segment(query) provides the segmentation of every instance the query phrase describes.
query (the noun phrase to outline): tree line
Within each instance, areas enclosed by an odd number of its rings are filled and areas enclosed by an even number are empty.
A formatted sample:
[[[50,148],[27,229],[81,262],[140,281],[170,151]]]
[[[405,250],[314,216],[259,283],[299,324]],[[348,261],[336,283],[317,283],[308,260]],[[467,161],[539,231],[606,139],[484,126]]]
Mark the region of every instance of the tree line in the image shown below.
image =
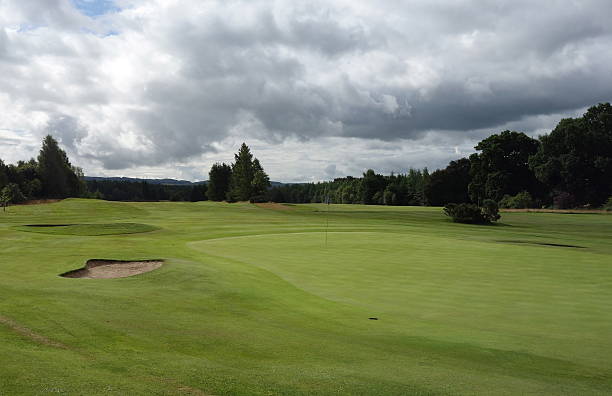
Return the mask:
[[[582,117],[562,119],[550,133],[535,139],[521,132],[507,130],[487,137],[475,146],[477,152],[466,158],[451,161],[446,168],[437,170],[430,174],[427,170],[411,170],[406,174],[383,176],[368,169],[361,178],[346,177],[329,182],[289,185],[272,188],[268,193],[269,199],[276,202],[304,203],[313,202],[351,203],[397,205],[421,205],[444,206],[450,203],[482,205],[489,199],[504,208],[552,207],[561,209],[580,207],[608,207],[612,202],[612,107],[608,102],[591,107]]]
[[[5,208],[8,203],[18,203],[27,199],[60,198],[84,196],[86,189],[83,179],[83,173],[80,168],[72,166],[64,150],[60,148],[57,142],[52,136],[48,135],[43,140],[41,149],[37,158],[26,161],[20,161],[16,164],[6,165],[0,158],[0,202]]]
[[[149,184],[145,182],[106,181],[92,180],[84,182],[81,169],[72,166],[66,154],[52,136],[45,136],[38,158],[7,165],[0,160],[0,204],[15,203],[28,199],[83,197],[117,200],[230,201],[309,203],[323,202],[352,204],[411,205],[444,206],[448,204],[471,204],[478,208],[491,207],[491,201],[503,208],[553,207],[562,209],[580,207],[612,207],[612,107],[608,102],[591,107],[582,117],[562,119],[551,132],[536,139],[518,131],[504,131],[485,138],[475,146],[476,152],[468,157],[452,161],[444,168],[431,173],[426,169],[412,169],[402,174],[381,175],[370,169],[363,173],[362,177],[345,177],[326,182],[292,184],[270,187],[270,180],[258,159],[254,157],[247,145],[243,143],[231,164],[217,163],[209,170],[209,184],[190,186]],[[449,211],[459,213],[475,211],[473,207],[452,207]]]
[[[87,192],[86,198],[102,199],[112,201],[186,201],[195,202],[207,200],[207,187],[205,184],[185,185],[152,184],[145,181],[138,182],[128,181],[105,180],[86,180]]]
[[[268,199],[273,202],[300,203],[376,204],[381,205],[413,205],[417,206],[426,204],[425,188],[430,177],[428,170],[426,168],[422,170],[411,169],[405,174],[392,174],[387,176],[375,173],[372,169],[365,172],[361,178],[350,177],[337,178],[332,181],[306,184],[289,184],[271,188],[268,192]]]

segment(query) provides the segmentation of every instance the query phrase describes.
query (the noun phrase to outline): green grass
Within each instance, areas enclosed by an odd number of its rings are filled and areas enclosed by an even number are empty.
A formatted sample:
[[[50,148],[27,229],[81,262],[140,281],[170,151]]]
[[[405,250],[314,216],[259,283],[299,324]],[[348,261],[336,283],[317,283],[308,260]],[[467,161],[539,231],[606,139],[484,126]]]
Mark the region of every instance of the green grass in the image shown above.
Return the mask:
[[[282,211],[245,204],[203,203],[118,203],[72,199],[53,204],[12,207],[0,217],[0,395],[31,394],[204,394],[227,395],[313,394],[516,395],[607,395],[612,387],[612,216],[604,214],[505,213],[499,226],[474,226],[451,223],[438,208],[300,205]],[[80,266],[89,258],[129,259],[166,258],[164,267],[142,275],[120,279],[65,279],[57,275]],[[23,232],[25,224],[73,224],[70,236],[57,227],[43,228],[49,233]],[[150,226],[155,232],[124,233]]]

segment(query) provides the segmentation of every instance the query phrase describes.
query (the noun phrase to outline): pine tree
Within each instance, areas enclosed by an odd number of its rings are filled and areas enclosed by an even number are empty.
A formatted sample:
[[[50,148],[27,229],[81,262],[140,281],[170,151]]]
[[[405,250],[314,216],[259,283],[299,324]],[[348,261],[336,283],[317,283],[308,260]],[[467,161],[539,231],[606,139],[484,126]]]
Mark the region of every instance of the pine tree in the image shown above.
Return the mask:
[[[39,173],[41,177],[43,193],[45,197],[62,198],[73,196],[78,196],[82,191],[82,183],[80,179],[82,172],[79,168],[72,167],[65,152],[59,146],[57,142],[51,135],[47,135],[44,139],[38,158]]]
[[[6,173],[6,166],[2,160],[0,158],[0,190],[2,190],[8,183],[8,177]]]
[[[268,176],[263,169],[258,159],[254,158],[253,165],[254,173],[252,183],[252,195],[250,198],[251,201],[262,202],[266,201],[266,193],[270,185],[270,181]]]
[[[228,199],[231,201],[246,201],[250,199],[252,195],[253,189],[252,183],[254,174],[253,157],[248,146],[244,143],[242,143],[240,150],[235,156],[235,161],[232,167],[232,174],[230,188],[228,195]]]

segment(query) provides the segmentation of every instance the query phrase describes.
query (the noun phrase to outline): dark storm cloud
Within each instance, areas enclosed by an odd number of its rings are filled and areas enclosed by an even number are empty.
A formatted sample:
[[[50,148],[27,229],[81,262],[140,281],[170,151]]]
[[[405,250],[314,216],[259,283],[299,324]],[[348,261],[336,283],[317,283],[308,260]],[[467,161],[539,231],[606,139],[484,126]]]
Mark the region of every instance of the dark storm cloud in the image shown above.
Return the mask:
[[[1,100],[9,116],[0,128],[27,129],[41,135],[52,129],[85,162],[113,169],[181,163],[191,170],[190,160],[214,153],[228,141],[255,139],[266,142],[283,157],[282,142],[293,139],[317,147],[328,137],[374,154],[369,162],[386,170],[411,162],[405,155],[424,161],[443,163],[485,134],[507,126],[533,133],[557,122],[553,115],[575,114],[577,110],[612,98],[612,78],[608,68],[612,61],[612,2],[600,0],[569,1],[414,1],[360,2],[340,0],[332,2],[202,1],[118,0],[112,13],[90,18],[67,1],[25,2],[13,0],[0,3],[0,44]],[[342,162],[322,158],[321,177],[369,166],[360,160]],[[400,149],[409,143],[423,148],[419,152]],[[369,141],[382,148],[372,148],[351,138]]]

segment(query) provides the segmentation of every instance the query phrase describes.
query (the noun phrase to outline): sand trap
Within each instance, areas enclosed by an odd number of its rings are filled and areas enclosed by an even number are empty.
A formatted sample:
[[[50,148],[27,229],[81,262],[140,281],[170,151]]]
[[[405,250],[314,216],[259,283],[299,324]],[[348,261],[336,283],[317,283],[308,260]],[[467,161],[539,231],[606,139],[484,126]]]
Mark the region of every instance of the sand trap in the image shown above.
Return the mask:
[[[152,271],[159,268],[163,265],[163,260],[151,260],[129,261],[97,259],[87,260],[85,267],[67,272],[60,275],[60,276],[68,278],[108,279],[115,278],[122,278]]]

